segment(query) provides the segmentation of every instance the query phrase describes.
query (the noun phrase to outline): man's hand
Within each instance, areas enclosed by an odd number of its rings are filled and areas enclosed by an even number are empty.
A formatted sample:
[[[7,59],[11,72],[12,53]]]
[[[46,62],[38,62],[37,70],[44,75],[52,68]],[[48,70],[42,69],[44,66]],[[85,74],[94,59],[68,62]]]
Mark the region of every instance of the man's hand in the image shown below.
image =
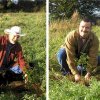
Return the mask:
[[[80,80],[81,78],[79,74],[75,74],[74,79],[75,77],[75,82],[81,81]]]
[[[85,75],[85,80],[88,81],[90,80],[91,76],[89,72]]]

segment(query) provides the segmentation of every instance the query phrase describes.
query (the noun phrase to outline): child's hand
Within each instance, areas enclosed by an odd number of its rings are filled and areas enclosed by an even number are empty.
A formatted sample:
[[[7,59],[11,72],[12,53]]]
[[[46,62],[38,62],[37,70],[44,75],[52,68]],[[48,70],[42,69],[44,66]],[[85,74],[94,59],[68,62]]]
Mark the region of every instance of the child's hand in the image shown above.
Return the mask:
[[[28,75],[26,74],[24,74],[25,81],[25,85],[28,81]]]

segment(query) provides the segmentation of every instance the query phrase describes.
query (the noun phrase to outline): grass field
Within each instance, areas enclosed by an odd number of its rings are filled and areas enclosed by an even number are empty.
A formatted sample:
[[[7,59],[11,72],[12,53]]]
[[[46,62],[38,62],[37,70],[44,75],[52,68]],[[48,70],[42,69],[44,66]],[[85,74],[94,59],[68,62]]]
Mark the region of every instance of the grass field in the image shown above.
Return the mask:
[[[39,82],[41,85],[40,89],[41,87],[42,92],[41,96],[37,97],[37,93],[35,91],[31,92],[29,91],[25,91],[19,92],[15,90],[16,91],[5,90],[7,91],[1,91],[0,89],[0,100],[44,100],[46,99],[45,92],[46,83],[45,76],[45,70],[46,66],[45,62],[46,56],[45,52],[46,42],[46,34],[45,29],[46,31],[45,21],[46,23],[45,13],[44,11],[38,12],[27,13],[20,11],[15,13],[12,12],[0,13],[0,35],[3,35],[4,33],[4,29],[9,28],[16,25],[20,26],[22,28],[22,32],[25,33],[26,33],[26,35],[25,37],[21,37],[19,41],[20,42],[22,46],[25,59],[29,65],[29,63],[30,63],[34,64],[32,66],[34,67],[32,75],[31,80],[35,83]]]
[[[50,41],[49,45],[50,45],[49,51],[50,61],[49,60],[50,64],[50,76],[49,76],[50,78],[49,83],[50,81],[49,86],[49,96],[50,100],[99,100],[100,94],[100,81],[98,81],[95,77],[97,76],[93,76],[90,82],[90,86],[88,86],[88,87],[84,85],[84,81],[82,81],[79,83],[77,83],[73,82],[73,76],[62,76],[60,72],[60,66],[57,61],[56,56],[56,54],[60,47],[64,42],[66,36],[68,32],[77,28],[79,24],[79,21],[75,21],[75,22],[70,20],[66,21],[68,20],[64,20],[62,21],[51,21],[50,24],[50,32],[49,37],[50,35],[50,40],[48,41]],[[93,31],[97,33],[96,34],[99,38],[100,40],[100,26],[93,26]]]

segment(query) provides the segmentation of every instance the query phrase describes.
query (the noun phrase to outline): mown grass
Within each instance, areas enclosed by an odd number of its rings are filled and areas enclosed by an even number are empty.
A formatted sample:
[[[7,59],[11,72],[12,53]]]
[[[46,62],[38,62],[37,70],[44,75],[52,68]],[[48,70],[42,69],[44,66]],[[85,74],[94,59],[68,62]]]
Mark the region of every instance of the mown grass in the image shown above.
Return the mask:
[[[49,42],[50,40],[49,46],[50,44],[49,52],[50,62],[49,60],[50,64],[50,77],[49,92],[49,96],[50,100],[99,100],[100,92],[100,81],[97,81],[95,77],[92,77],[90,84],[90,86],[89,87],[85,86],[83,82],[77,83],[73,82],[73,77],[71,76],[62,76],[60,72],[60,66],[57,61],[56,56],[56,54],[60,47],[64,42],[66,36],[70,31],[75,29],[78,28],[79,22],[79,21],[69,20],[57,21],[58,20],[54,21],[51,21],[50,24],[50,32],[49,37],[50,35],[50,39]],[[100,30],[99,26],[93,26],[93,31],[97,33],[95,34],[100,38],[99,32]]]
[[[45,78],[45,70],[46,66],[45,62],[46,56],[45,52],[46,42],[46,34],[45,29],[46,31],[45,21],[46,23],[45,13],[44,11],[35,13],[27,13],[21,11],[14,13],[10,12],[4,13],[0,13],[0,35],[3,35],[4,33],[4,29],[9,28],[16,25],[20,26],[22,29],[22,33],[26,33],[26,35],[25,37],[21,37],[19,40],[22,46],[23,52],[25,59],[29,65],[29,63],[30,63],[34,64],[32,66],[34,67],[35,71],[33,74],[33,78],[32,76],[34,82],[38,82],[37,81],[41,83],[41,88],[43,93],[42,94],[40,97],[37,97],[37,94],[32,92],[24,91],[19,93],[17,92],[9,91],[9,90],[5,92],[1,92],[0,96],[0,100],[32,100],[36,99],[41,100],[45,100],[46,97],[45,94],[46,81]]]

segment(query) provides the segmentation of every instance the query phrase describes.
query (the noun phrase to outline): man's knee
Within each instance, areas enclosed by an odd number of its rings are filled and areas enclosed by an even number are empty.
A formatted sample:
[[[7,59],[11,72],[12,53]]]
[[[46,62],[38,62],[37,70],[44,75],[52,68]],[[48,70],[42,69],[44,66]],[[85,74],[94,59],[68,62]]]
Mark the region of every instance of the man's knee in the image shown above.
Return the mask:
[[[60,65],[61,64],[62,66],[62,63],[66,61],[66,52],[64,48],[60,48],[57,54],[57,59]]]
[[[57,58],[64,59],[62,58],[66,58],[66,52],[64,48],[60,48],[60,49],[57,54]]]
[[[16,74],[21,74],[22,72],[22,71],[19,66],[20,65],[17,65],[12,67],[11,66],[10,71],[11,71],[15,73]]]

